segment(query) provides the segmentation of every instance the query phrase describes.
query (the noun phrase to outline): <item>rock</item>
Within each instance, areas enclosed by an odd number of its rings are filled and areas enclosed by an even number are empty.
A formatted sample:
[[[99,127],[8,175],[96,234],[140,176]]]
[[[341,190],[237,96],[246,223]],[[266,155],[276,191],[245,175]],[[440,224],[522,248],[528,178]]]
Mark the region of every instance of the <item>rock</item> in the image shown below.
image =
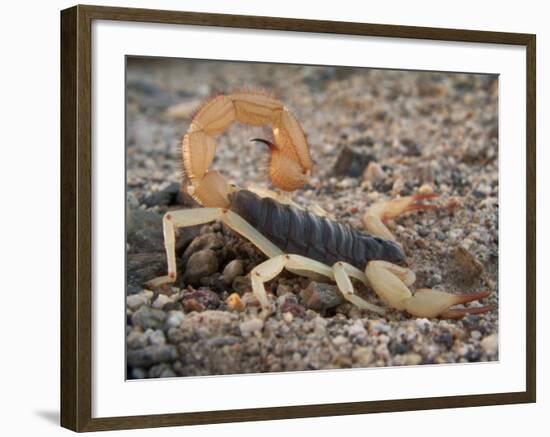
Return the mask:
[[[476,362],[480,361],[481,356],[481,352],[479,350],[469,349],[464,356],[468,362]]]
[[[361,151],[360,148],[354,149],[348,146],[344,146],[341,150],[333,169],[334,175],[341,176],[358,177],[362,175],[365,169],[370,162],[375,160],[374,156]]]
[[[401,342],[397,340],[398,341],[392,341],[388,344],[388,348],[390,351],[392,355],[406,354],[409,350],[409,346],[405,343]]]
[[[171,298],[164,294],[158,294],[156,299],[152,302],[152,307],[158,309],[163,309],[163,307],[167,304],[172,302]]]
[[[168,327],[179,327],[184,319],[185,317],[183,311],[170,311],[166,320],[166,323]]]
[[[223,248],[224,242],[219,235],[211,232],[207,232],[209,233],[202,234],[193,239],[189,245],[185,250],[181,257],[184,264],[186,265],[191,255],[202,250],[208,249],[214,251]]]
[[[290,312],[284,312],[282,315],[282,317],[285,322],[285,323],[289,324],[293,321],[294,317],[292,313]]]
[[[229,335],[231,336],[224,336],[214,337],[210,339],[206,342],[209,347],[215,347],[230,346],[241,342],[241,338],[234,336]]]
[[[156,206],[160,206],[161,207],[178,205],[186,208],[190,208],[199,206],[198,202],[193,199],[190,195],[181,189],[181,183],[172,183],[162,190],[154,192],[142,200],[142,203],[149,208]],[[195,227],[186,228],[186,233],[191,229],[197,229],[197,233],[193,238],[197,236],[200,226],[193,226]]]
[[[174,344],[178,344],[186,339],[186,334],[181,330],[179,326],[177,327],[170,327],[168,330],[166,335],[169,342]]]
[[[195,299],[194,298],[185,299],[183,302],[183,308],[185,312],[185,313],[196,312],[201,312],[205,310],[206,309],[204,305],[203,305]]]
[[[143,305],[147,303],[148,303],[148,298],[144,295],[140,293],[141,294],[136,294],[127,296],[126,301],[127,308],[132,309],[130,310],[134,311],[138,309]]]
[[[176,204],[177,200],[179,196],[180,188],[180,183],[172,183],[167,187],[163,190],[154,192],[142,200],[142,203],[149,208],[156,206],[167,206]]]
[[[144,329],[150,328],[155,329],[161,327],[165,320],[166,314],[161,310],[151,308],[147,306],[141,306],[132,316],[132,323],[134,326],[138,326]]]
[[[364,337],[368,334],[363,324],[360,320],[356,320],[349,328],[348,331],[348,335],[351,337]]]
[[[198,306],[202,307],[202,310],[196,309],[192,309],[199,312],[205,309],[218,309],[220,302],[220,297],[214,292],[208,289],[204,288],[200,288],[191,292],[186,292],[182,297],[182,303],[187,312],[188,309],[198,305]]]
[[[434,193],[432,185],[428,183],[424,183],[424,184],[420,186],[418,190],[418,194],[423,195],[429,195]]]
[[[404,150],[404,156],[414,156],[416,157],[421,156],[421,147],[418,143],[413,140],[409,138],[404,138],[401,140],[401,144]]]
[[[162,310],[166,312],[175,311],[181,311],[183,307],[182,306],[180,302],[170,300],[169,302],[165,304],[162,308]]]
[[[153,345],[162,345],[166,343],[166,340],[165,335],[163,331],[159,329],[154,331],[150,334],[148,339],[150,344]]]
[[[464,143],[461,152],[462,156],[461,157],[462,162],[467,164],[471,164],[484,161],[487,157],[487,151],[486,146],[483,142],[477,141],[470,141]]]
[[[441,275],[438,273],[433,273],[427,278],[426,285],[431,288],[435,287],[437,285],[441,284],[443,279]]]
[[[465,282],[466,284],[470,284],[482,274],[484,269],[482,264],[467,250],[461,246],[457,246],[453,253],[453,257],[457,268],[461,277],[461,280]]]
[[[382,320],[373,320],[368,322],[368,329],[371,334],[378,335],[385,333],[387,333],[391,331],[391,327],[389,324]]]
[[[245,309],[245,305],[243,301],[241,299],[239,294],[237,293],[232,293],[226,300],[226,302],[227,306],[230,311],[242,311]]]
[[[283,296],[287,294],[292,294],[293,290],[293,287],[287,284],[278,284],[276,291],[277,298]]]
[[[149,369],[148,373],[148,377],[151,378],[156,378],[175,377],[176,375],[170,364],[165,363],[161,363],[153,366]]]
[[[263,327],[264,322],[261,319],[255,318],[245,321],[240,323],[239,326],[240,331],[243,336],[251,335],[253,332],[261,330]]]
[[[258,299],[255,294],[251,291],[250,291],[241,295],[242,300],[246,307],[259,307],[260,303]]]
[[[234,279],[238,276],[242,276],[244,272],[244,265],[243,261],[238,259],[234,259],[227,264],[224,269],[222,274],[223,280],[227,285],[233,284]]]
[[[470,332],[470,335],[473,340],[480,340],[482,336],[481,332],[480,332],[476,330]]]
[[[127,350],[127,364],[131,366],[144,367],[148,367],[153,364],[176,360],[178,355],[175,345],[151,345],[144,348],[135,350]]]
[[[496,356],[498,352],[498,335],[496,334],[492,334],[488,336],[487,336],[481,340],[481,346],[484,351],[487,355],[494,356]]]
[[[251,282],[250,278],[247,276],[237,276],[234,280],[232,284],[232,290],[242,296],[247,293],[251,292],[252,291]]]
[[[336,346],[341,346],[348,343],[348,339],[344,336],[342,335],[338,335],[332,339],[332,343]]]
[[[298,300],[296,295],[292,293],[288,292],[290,293],[285,293],[277,296],[276,303],[278,307],[280,307],[285,304],[294,304],[298,303]]]
[[[384,180],[387,176],[380,164],[374,161],[370,161],[363,175],[364,180],[370,181],[372,182],[376,182]]]
[[[319,335],[324,335],[326,331],[326,328],[328,323],[326,319],[322,317],[318,316],[317,316],[313,319],[314,331],[315,333]]]
[[[304,318],[306,314],[306,309],[301,305],[292,300],[286,299],[279,308],[280,312],[283,313],[290,313],[294,316],[292,317]]]
[[[408,353],[403,356],[403,359],[402,364],[405,365],[418,365],[422,363],[422,356],[417,353]]]
[[[432,324],[428,319],[424,318],[417,318],[415,323],[418,328],[422,333],[426,334],[430,332],[432,325]]]
[[[374,361],[375,361],[375,357],[373,349],[371,346],[354,348],[352,355],[352,360],[358,364],[362,367],[368,367],[372,366]]]
[[[166,255],[162,252],[155,253],[127,253],[127,293],[130,294],[138,293],[143,289],[143,285],[148,281],[158,276],[166,274]]]
[[[156,212],[143,210],[138,208],[126,208],[127,238],[127,242],[132,243],[131,239],[133,234],[144,229],[158,230],[162,235],[162,215]]]
[[[218,271],[218,260],[215,252],[210,249],[204,249],[196,252],[191,255],[187,263],[183,278],[184,282],[194,285],[200,285],[200,281],[203,277],[207,277]]]
[[[434,340],[437,343],[445,345],[449,350],[453,345],[454,341],[453,335],[449,332],[443,332],[435,337]]]
[[[307,288],[301,291],[300,295],[303,305],[307,308],[318,312],[322,312],[328,309],[338,306],[345,301],[343,297],[336,286],[328,284],[311,281]]]
[[[147,346],[148,342],[148,338],[149,334],[138,330],[133,329],[127,336],[126,341],[128,348],[133,349],[138,349]]]

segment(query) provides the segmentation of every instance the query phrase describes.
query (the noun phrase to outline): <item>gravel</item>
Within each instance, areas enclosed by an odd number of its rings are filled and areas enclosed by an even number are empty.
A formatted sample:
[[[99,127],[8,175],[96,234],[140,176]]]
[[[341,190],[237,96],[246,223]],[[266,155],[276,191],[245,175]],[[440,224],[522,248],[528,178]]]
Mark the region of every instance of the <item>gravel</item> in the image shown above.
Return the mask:
[[[346,368],[498,361],[498,82],[493,76],[323,67],[136,59],[128,58],[127,155],[127,376],[132,379]],[[316,167],[310,183],[292,195],[299,205],[318,204],[338,221],[361,229],[363,213],[371,203],[432,189],[440,209],[402,216],[390,224],[391,230],[403,246],[409,267],[418,275],[412,290],[427,287],[453,292],[494,291],[482,304],[494,304],[494,311],[453,321],[417,318],[389,309],[384,317],[355,307],[345,301],[334,286],[283,272],[265,286],[275,312],[264,321],[259,316],[259,304],[250,287],[250,271],[266,258],[255,247],[219,223],[181,229],[176,244],[178,279],[173,286],[148,291],[145,282],[166,272],[161,215],[170,210],[196,206],[195,202],[179,190],[181,179],[180,142],[195,108],[209,95],[245,87],[271,90],[293,110],[307,133]],[[226,178],[244,187],[250,183],[269,188],[265,171],[266,150],[249,142],[249,138],[270,136],[263,127],[234,126],[215,139],[218,145],[214,165]],[[370,290],[357,283],[357,293],[374,304],[385,305]]]

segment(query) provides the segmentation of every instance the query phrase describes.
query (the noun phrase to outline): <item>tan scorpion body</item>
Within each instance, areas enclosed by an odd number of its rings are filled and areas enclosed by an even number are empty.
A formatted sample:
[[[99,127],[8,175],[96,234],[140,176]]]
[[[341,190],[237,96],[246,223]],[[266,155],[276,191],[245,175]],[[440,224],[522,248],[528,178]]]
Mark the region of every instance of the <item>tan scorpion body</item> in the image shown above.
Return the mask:
[[[381,314],[385,314],[385,309],[366,301],[355,293],[351,279],[357,280],[374,290],[387,305],[419,317],[460,318],[467,314],[487,312],[493,308],[489,305],[471,308],[451,308],[456,305],[488,297],[489,291],[467,294],[453,294],[431,289],[419,289],[414,294],[408,289],[415,281],[415,272],[392,262],[401,261],[404,256],[385,222],[407,212],[435,207],[419,202],[436,196],[432,194],[410,196],[371,205],[363,220],[369,234],[349,230],[325,217],[321,218],[310,212],[306,213],[286,196],[264,190],[254,190],[254,194],[229,184],[217,171],[209,169],[216,152],[215,138],[235,122],[253,126],[272,126],[273,141],[261,140],[269,147],[269,178],[276,188],[288,192],[298,189],[308,181],[313,165],[306,136],[293,114],[278,100],[264,93],[252,92],[241,92],[215,97],[204,104],[194,117],[182,142],[183,167],[189,184],[184,188],[204,207],[166,213],[163,222],[168,269],[168,275],[148,281],[151,288],[174,282],[177,274],[175,252],[176,229],[219,220],[257,246],[269,258],[251,271],[252,288],[267,317],[271,312],[272,305],[264,284],[285,269],[300,275],[335,282],[345,299],[361,308]],[[257,194],[269,200],[258,199]]]

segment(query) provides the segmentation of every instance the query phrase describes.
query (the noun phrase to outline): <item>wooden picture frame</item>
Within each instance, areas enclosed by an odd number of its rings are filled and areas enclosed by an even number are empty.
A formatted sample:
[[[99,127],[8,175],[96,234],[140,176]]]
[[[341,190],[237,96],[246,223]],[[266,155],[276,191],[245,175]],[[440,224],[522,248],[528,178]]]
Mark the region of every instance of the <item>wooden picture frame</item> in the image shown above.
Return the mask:
[[[265,17],[87,6],[76,6],[61,12],[61,316],[61,425],[77,432],[120,429],[279,419],[477,406],[536,402],[536,314],[535,282],[536,248],[535,244],[536,198],[535,141],[536,35],[527,34],[326,21]],[[526,288],[526,391],[474,395],[293,406],[168,414],[93,418],[92,413],[92,292],[91,283],[92,242],[91,185],[92,163],[91,136],[92,97],[91,82],[92,44],[91,27],[94,20],[179,24],[238,28],[435,40],[439,41],[472,42],[521,46],[526,47],[526,129],[527,183]]]

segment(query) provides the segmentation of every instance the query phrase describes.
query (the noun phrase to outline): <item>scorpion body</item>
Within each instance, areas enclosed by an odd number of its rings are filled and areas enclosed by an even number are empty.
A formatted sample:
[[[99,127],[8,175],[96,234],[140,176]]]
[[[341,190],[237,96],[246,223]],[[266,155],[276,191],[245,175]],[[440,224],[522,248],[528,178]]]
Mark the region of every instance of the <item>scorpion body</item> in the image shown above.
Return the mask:
[[[284,252],[300,255],[313,259],[328,265],[332,265],[338,261],[344,261],[360,269],[364,267],[370,260],[383,260],[395,263],[402,263],[406,257],[397,243],[370,235],[350,227],[287,204],[280,203],[271,198],[263,198],[248,190],[239,190],[229,196],[230,204],[229,209],[236,213],[243,218]]]
[[[370,287],[389,306],[419,317],[460,318],[467,314],[477,314],[492,310],[492,305],[464,308],[452,307],[488,297],[491,291],[463,294],[457,294],[429,289],[419,289],[413,294],[409,288],[415,281],[414,272],[395,263],[403,263],[405,255],[385,223],[404,213],[419,210],[429,210],[437,207],[419,201],[438,197],[432,193],[420,193],[391,200],[384,200],[369,206],[363,218],[368,234],[302,209],[274,192],[259,196],[250,190],[245,190],[227,182],[221,174],[210,168],[216,149],[215,138],[235,123],[272,127],[272,140],[253,138],[269,147],[269,177],[273,185],[284,192],[293,191],[307,184],[313,165],[306,136],[296,118],[283,103],[269,94],[243,91],[216,97],[207,101],[195,115],[182,142],[183,169],[186,176],[184,191],[193,196],[204,208],[200,208],[167,212],[162,219],[168,268],[167,275],[152,279],[147,284],[152,288],[174,283],[177,277],[176,246],[176,229],[219,220],[252,243],[269,258],[250,271],[252,289],[262,307],[264,318],[272,312],[272,305],[264,284],[285,269],[303,276],[315,275],[335,282],[345,299],[362,309],[384,314],[384,308],[372,304],[355,294],[352,278]]]

